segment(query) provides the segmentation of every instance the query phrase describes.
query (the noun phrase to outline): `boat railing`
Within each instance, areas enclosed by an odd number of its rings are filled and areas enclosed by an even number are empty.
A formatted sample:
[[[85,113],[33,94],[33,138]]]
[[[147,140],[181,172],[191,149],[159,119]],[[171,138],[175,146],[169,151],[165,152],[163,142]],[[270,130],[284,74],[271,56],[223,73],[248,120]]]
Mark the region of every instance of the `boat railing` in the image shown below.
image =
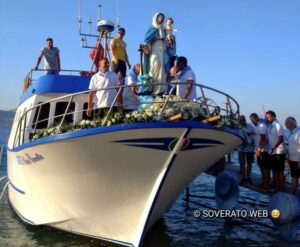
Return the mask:
[[[14,148],[33,139],[29,136],[32,136],[40,130],[37,128],[38,124],[47,121],[48,123],[56,119],[60,119],[58,124],[56,126],[60,129],[64,123],[67,116],[86,112],[89,109],[71,110],[71,105],[75,98],[81,95],[86,95],[90,92],[104,91],[111,90],[116,90],[117,92],[112,104],[104,117],[102,121],[102,126],[105,126],[119,96],[124,89],[133,86],[123,85],[112,87],[102,89],[88,90],[61,96],[38,104],[26,110],[20,117],[17,124],[13,145]],[[200,97],[192,101],[198,104],[203,111],[206,118],[218,115],[225,116],[232,118],[237,119],[239,115],[239,104],[235,99],[228,94],[216,89],[200,84],[195,83],[194,85],[200,93]],[[60,101],[68,102],[65,110],[63,114],[52,116],[46,118],[40,119],[41,110],[44,105]],[[164,98],[163,105],[160,111],[160,115],[162,116],[171,98],[175,91],[177,86],[185,83],[173,82],[168,94]],[[211,93],[214,93],[222,97],[222,101],[226,101],[218,104],[211,98]],[[154,87],[160,85],[166,85],[162,83],[153,83],[149,84],[138,84],[133,87],[135,88],[144,87],[149,85]],[[143,104],[152,104],[163,103],[154,101],[152,102],[143,102]],[[35,120],[30,121],[35,114]],[[221,106],[225,103],[225,107]],[[97,108],[93,108],[93,110],[97,110]],[[177,102],[183,102],[182,100]]]

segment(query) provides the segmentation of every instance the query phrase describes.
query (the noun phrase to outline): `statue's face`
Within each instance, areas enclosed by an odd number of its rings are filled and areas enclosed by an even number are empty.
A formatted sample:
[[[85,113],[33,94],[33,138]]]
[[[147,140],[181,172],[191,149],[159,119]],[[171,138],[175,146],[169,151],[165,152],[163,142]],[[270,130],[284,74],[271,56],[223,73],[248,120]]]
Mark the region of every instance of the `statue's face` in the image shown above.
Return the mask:
[[[156,20],[158,24],[162,24],[162,23],[164,20],[164,16],[161,14],[158,15]]]

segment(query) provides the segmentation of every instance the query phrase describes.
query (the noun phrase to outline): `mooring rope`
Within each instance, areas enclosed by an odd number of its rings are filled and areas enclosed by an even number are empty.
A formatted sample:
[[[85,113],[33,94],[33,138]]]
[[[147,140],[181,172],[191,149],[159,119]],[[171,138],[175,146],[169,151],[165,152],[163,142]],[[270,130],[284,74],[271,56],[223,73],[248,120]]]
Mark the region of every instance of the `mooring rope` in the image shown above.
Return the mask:
[[[9,183],[9,180],[5,185],[0,196],[0,202],[2,198]]]
[[[2,163],[2,156],[4,148],[4,145],[1,145],[0,158],[0,166]]]
[[[8,176],[4,176],[0,178],[0,182],[7,177]]]

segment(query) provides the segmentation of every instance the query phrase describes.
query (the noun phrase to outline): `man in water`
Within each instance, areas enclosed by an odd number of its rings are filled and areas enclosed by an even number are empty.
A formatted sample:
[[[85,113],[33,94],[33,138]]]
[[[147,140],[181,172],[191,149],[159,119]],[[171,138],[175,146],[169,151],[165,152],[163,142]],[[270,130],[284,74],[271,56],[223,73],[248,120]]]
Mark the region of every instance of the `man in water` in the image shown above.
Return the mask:
[[[288,155],[291,173],[292,181],[291,194],[295,194],[297,190],[298,182],[300,175],[300,129],[297,125],[296,119],[293,117],[288,117],[285,122],[285,125],[290,132],[290,134],[288,140]]]
[[[269,189],[270,173],[270,167],[268,158],[268,154],[269,148],[267,140],[267,132],[268,128],[266,123],[265,120],[259,118],[257,114],[253,112],[250,116],[250,119],[255,128],[254,143],[255,141],[255,148],[254,148],[257,159],[257,163],[260,168],[262,176],[263,181],[261,186],[265,189]]]
[[[269,157],[271,169],[273,170],[275,177],[275,182],[276,186],[275,190],[276,192],[280,192],[284,190],[284,173],[285,156],[283,144],[283,126],[277,121],[275,112],[273,111],[267,111],[266,113],[266,117],[269,124],[268,129],[268,133],[267,137],[269,142]]]
[[[39,56],[37,60],[36,67],[35,65],[34,70],[37,70],[41,61],[41,60],[44,56],[44,68],[46,71],[45,73],[49,75],[53,75],[58,74],[61,69],[60,65],[60,61],[59,50],[57,47],[53,47],[53,39],[51,38],[47,38],[46,43],[47,41],[47,46],[41,49],[40,55]]]
[[[248,144],[241,148],[241,149],[238,153],[238,158],[240,165],[240,170],[242,178],[240,182],[242,183],[247,182],[251,184],[252,184],[251,174],[252,170],[252,164],[254,161],[254,141],[253,137],[255,134],[255,130],[253,126],[249,123],[246,122],[246,119],[244,115],[239,116],[239,122],[242,127],[244,132],[248,135],[249,139]]]

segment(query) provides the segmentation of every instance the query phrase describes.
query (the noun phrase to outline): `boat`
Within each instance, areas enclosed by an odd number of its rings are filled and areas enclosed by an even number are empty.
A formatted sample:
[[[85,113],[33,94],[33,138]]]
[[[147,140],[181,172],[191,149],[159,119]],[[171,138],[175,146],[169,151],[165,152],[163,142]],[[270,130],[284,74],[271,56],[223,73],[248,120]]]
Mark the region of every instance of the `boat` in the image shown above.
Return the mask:
[[[59,75],[45,75],[35,78],[34,74],[39,72],[31,70],[27,78],[30,82],[18,105],[7,146],[8,170],[9,185],[8,190],[10,205],[23,221],[32,225],[45,225],[79,235],[123,246],[141,246],[146,233],[170,208],[180,194],[192,180],[226,154],[244,142],[244,135],[236,123],[239,113],[239,106],[236,100],[228,94],[204,85],[195,83],[199,94],[197,100],[190,102],[179,100],[171,94],[178,83],[174,83],[172,89],[168,94],[153,101],[145,111],[128,114],[119,114],[120,120],[115,116],[111,107],[104,119],[92,120],[86,116],[88,87],[91,78],[90,74],[79,71],[61,71]],[[197,109],[201,114],[195,117],[179,112],[169,111],[174,106]],[[226,102],[226,107],[216,104],[216,100],[207,96],[210,92],[222,102]],[[115,90],[119,92],[127,86],[122,86],[97,90]],[[151,106],[155,108],[156,115],[151,113]],[[103,26],[111,22],[102,22]],[[148,121],[143,114],[147,113]],[[146,87],[141,84],[136,87]]]

